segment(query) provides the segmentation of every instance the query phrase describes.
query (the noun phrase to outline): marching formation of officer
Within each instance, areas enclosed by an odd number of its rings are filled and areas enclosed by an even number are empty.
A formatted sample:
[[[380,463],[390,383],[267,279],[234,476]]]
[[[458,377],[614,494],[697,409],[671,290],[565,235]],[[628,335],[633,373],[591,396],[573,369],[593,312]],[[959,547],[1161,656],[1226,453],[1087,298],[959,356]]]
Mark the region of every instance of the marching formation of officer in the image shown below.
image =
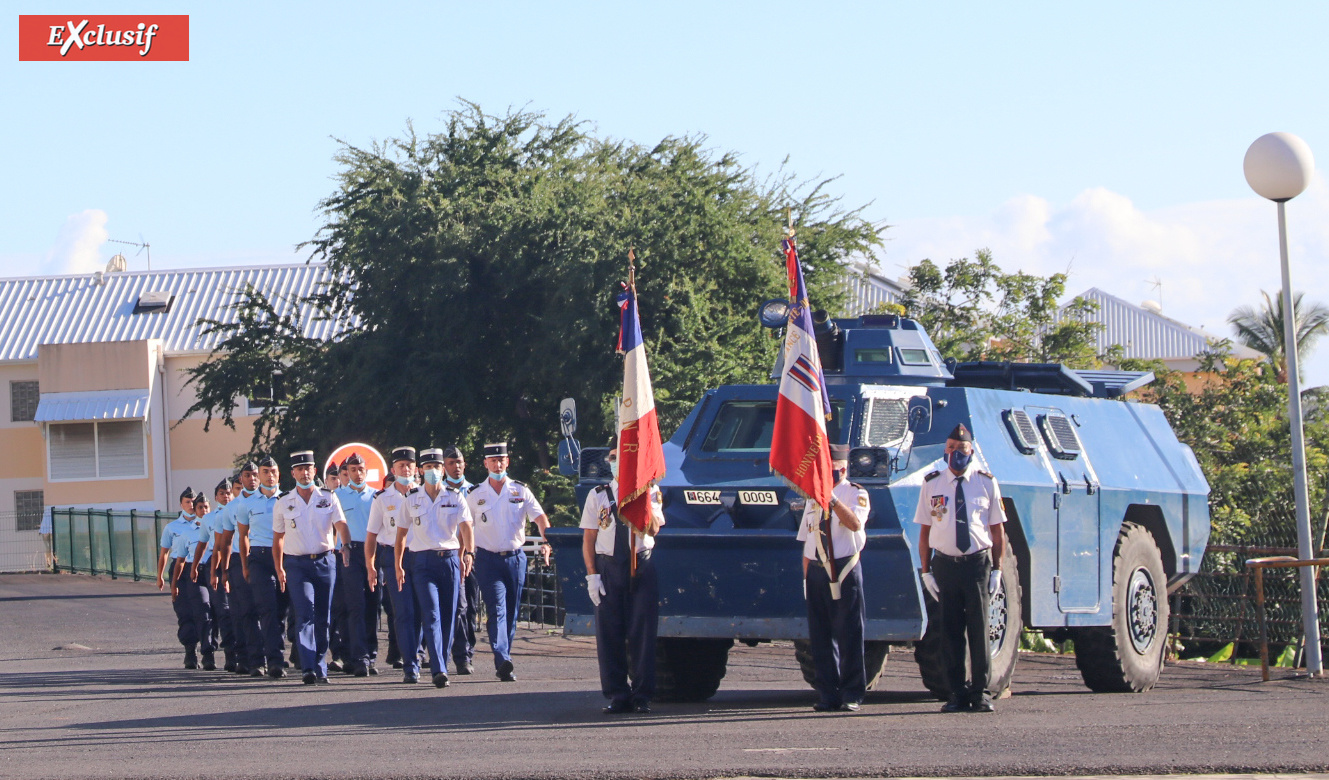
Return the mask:
[[[943,637],[943,653],[950,693],[943,712],[993,712],[989,683],[990,661],[988,623],[989,600],[1001,585],[1000,566],[1006,545],[1002,528],[1005,518],[999,489],[993,475],[977,468],[973,460],[974,448],[972,433],[960,423],[948,436],[945,449],[946,468],[926,474],[913,522],[921,525],[919,543],[922,580],[929,593],[939,602]],[[971,675],[966,679],[966,644]]]
[[[590,598],[595,606],[597,651],[602,693],[611,702],[604,709],[605,714],[649,713],[656,680],[655,650],[659,605],[658,579],[651,556],[657,532],[664,523],[661,492],[653,485],[650,490],[651,525],[642,534],[620,517],[617,503],[619,495],[617,438],[606,456],[613,478],[609,484],[597,487],[588,494],[579,524],[583,531],[583,557],[587,571],[586,581]]]

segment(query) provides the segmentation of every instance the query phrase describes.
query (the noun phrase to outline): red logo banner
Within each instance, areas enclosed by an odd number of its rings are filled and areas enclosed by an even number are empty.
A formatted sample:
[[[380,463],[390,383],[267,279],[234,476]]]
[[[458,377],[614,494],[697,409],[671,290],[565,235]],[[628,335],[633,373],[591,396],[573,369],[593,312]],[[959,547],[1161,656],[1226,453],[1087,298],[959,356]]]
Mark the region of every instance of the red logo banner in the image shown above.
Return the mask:
[[[189,61],[189,15],[107,15],[83,16],[19,15],[19,61]]]

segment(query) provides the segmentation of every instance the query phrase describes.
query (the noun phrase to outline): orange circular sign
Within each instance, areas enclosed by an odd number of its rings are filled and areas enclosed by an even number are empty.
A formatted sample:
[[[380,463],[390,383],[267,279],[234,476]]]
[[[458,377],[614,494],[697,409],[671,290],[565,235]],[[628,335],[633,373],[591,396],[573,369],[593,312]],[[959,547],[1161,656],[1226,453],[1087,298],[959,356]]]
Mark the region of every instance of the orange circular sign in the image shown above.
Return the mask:
[[[389,473],[387,463],[383,456],[372,446],[361,443],[348,443],[337,448],[330,456],[324,466],[324,473],[334,462],[340,464],[352,454],[359,454],[364,461],[366,470],[365,483],[372,485],[378,485]]]

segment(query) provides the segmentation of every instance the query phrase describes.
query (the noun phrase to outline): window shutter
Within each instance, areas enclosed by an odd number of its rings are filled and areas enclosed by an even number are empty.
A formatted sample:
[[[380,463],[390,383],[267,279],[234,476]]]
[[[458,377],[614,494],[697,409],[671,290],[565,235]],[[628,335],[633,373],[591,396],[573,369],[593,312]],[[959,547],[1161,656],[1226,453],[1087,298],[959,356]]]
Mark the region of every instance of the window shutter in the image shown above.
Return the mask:
[[[49,425],[49,444],[51,479],[88,479],[97,477],[94,423],[71,423]]]
[[[133,421],[98,422],[98,446],[97,455],[99,476],[103,478],[128,477],[140,477],[145,475],[144,458],[143,423],[134,419]]]

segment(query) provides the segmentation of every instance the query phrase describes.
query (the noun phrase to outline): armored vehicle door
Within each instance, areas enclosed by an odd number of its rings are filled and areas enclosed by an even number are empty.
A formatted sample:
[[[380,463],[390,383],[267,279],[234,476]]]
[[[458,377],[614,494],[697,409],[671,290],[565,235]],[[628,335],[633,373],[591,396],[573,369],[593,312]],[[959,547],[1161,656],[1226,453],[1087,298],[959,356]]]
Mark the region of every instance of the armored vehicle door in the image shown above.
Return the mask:
[[[1098,612],[1100,599],[1100,483],[1076,430],[1081,422],[1058,409],[1027,407],[1050,454],[1049,465],[1055,479],[1053,501],[1057,514],[1057,574],[1053,584],[1057,592],[1059,609],[1063,612]]]

